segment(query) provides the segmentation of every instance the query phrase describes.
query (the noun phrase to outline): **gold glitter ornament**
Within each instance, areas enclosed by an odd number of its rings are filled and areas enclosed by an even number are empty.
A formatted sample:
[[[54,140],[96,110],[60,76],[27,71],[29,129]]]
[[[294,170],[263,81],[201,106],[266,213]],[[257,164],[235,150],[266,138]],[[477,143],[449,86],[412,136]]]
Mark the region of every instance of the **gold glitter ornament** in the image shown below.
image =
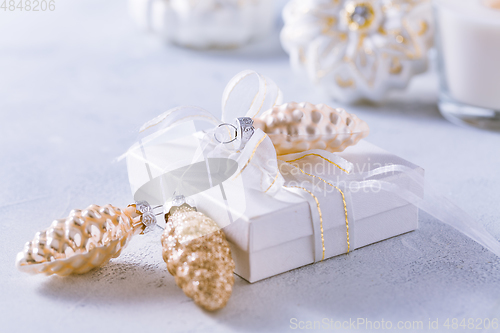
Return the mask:
[[[162,237],[163,255],[164,260],[167,264],[168,271],[174,276],[177,284],[187,296],[193,299],[195,303],[207,310],[212,311],[224,308],[231,295],[234,278],[233,273],[235,266],[231,256],[229,245],[223,232],[214,221],[186,203],[174,207],[166,215],[167,225]]]
[[[56,274],[62,276],[73,274],[83,274],[106,263],[112,258],[118,257],[133,236],[144,232],[155,224],[155,218],[149,205],[145,201],[131,205],[123,210],[111,205],[100,206],[92,205],[83,210],[73,210],[67,218],[54,220],[50,227],[43,231],[36,233],[34,239],[26,244],[23,251],[18,254],[16,260],[16,265],[20,271],[34,274],[41,273],[48,275]]]
[[[340,108],[333,108],[323,104],[299,103],[292,102],[277,106],[267,111],[254,121],[254,126],[261,129],[269,135],[276,149],[278,155],[297,153],[313,149],[320,149],[332,152],[340,152],[353,145],[369,134],[369,127],[364,121]]]

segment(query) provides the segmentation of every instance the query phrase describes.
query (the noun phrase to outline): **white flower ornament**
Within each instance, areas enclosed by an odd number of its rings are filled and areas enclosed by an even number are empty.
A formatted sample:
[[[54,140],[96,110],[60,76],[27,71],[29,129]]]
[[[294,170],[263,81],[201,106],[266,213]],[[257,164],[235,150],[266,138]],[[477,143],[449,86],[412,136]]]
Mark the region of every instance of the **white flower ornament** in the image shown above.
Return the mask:
[[[377,101],[382,99],[388,90],[405,88],[414,75],[421,73],[427,69],[427,53],[433,43],[433,26],[430,0],[292,0],[286,6],[283,13],[285,24],[281,34],[281,40],[285,49],[290,55],[292,66],[297,69],[305,70],[312,81],[321,85],[338,101],[349,103],[364,99]]]

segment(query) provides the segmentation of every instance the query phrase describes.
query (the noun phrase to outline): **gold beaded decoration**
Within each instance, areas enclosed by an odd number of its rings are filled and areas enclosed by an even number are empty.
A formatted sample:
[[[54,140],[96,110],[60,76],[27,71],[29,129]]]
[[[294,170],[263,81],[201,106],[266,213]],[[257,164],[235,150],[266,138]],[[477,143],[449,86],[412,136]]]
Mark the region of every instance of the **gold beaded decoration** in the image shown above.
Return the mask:
[[[112,258],[118,257],[128,243],[132,236],[144,232],[145,226],[142,222],[142,214],[136,210],[136,206],[132,205],[123,210],[110,205],[101,206],[92,205],[83,210],[73,210],[67,218],[54,220],[50,227],[43,231],[36,233],[34,239],[26,244],[23,251],[18,254],[16,260],[16,265],[20,271],[34,274],[39,273],[49,275],[56,274],[62,276],[73,274],[83,274],[106,263]]]
[[[187,296],[192,298],[197,304],[207,310],[212,311],[224,308],[231,295],[234,282],[233,272],[235,267],[228,243],[223,232],[214,221],[187,204],[183,204],[178,207],[173,207],[170,212],[166,215],[167,225],[162,238],[163,258],[167,265],[168,270],[175,278],[177,284]]]

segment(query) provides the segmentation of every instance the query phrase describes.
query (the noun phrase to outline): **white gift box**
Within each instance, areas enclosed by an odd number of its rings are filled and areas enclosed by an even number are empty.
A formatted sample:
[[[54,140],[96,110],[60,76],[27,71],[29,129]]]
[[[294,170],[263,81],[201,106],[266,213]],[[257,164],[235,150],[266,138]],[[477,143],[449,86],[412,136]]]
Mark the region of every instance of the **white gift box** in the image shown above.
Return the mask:
[[[319,150],[311,150],[300,154],[280,156],[278,162],[271,140],[258,129],[243,149],[230,154],[223,164],[229,166],[227,177],[215,177],[209,182],[203,165],[212,163],[201,153],[200,145],[207,137],[187,123],[166,134],[151,137],[133,146],[127,154],[130,184],[136,201],[146,200],[152,205],[164,205],[168,211],[171,198],[176,192],[191,197],[199,210],[217,222],[224,231],[230,244],[238,275],[250,282],[254,282],[309,264],[338,255],[414,230],[418,227],[418,208],[409,202],[415,197],[423,197],[423,169],[363,140],[341,153],[334,154]],[[180,133],[197,133],[184,137]],[[215,169],[210,165],[207,170]]]
[[[346,211],[349,230],[349,251],[418,229],[418,208],[395,194],[375,187],[371,190],[359,189],[350,185],[358,183],[360,176],[383,166],[392,165],[403,165],[423,176],[424,170],[363,140],[358,145],[349,148],[339,155],[354,164],[354,170],[347,176],[339,172],[339,180],[343,185],[343,192],[345,199],[345,207],[339,191],[331,191],[323,196],[316,194],[321,205],[324,228],[324,259],[348,253]],[[304,195],[283,192],[283,196],[270,197],[266,193],[252,194],[252,202],[247,202],[245,214],[238,220],[223,229],[231,245],[232,255],[236,265],[235,273],[251,283],[318,261],[318,242],[321,246],[321,233],[313,223],[314,205],[308,203],[309,194],[304,191]],[[379,176],[379,180],[391,183],[422,197],[421,187],[414,184],[409,176],[403,172]]]

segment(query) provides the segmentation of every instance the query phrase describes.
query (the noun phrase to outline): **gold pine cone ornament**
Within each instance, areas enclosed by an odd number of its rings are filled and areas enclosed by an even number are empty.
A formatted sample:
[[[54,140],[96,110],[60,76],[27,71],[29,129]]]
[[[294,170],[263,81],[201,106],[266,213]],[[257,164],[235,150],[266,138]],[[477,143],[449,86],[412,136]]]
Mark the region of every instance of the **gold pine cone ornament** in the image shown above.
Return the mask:
[[[261,129],[269,135],[276,149],[278,155],[292,154],[314,149],[320,149],[332,152],[341,152],[350,146],[354,145],[369,134],[369,128],[366,122],[340,108],[333,108],[324,104],[298,103],[293,102],[277,106],[267,111],[254,121],[254,126]]]
[[[100,206],[92,205],[83,210],[73,210],[67,218],[55,220],[48,229],[36,233],[32,241],[26,243],[24,250],[17,255],[16,265],[20,271],[34,274],[39,273],[49,275],[56,274],[62,276],[73,274],[82,274],[105,264],[111,259],[119,256],[130,240],[134,235],[139,234],[152,227],[155,223],[155,218],[151,211],[151,207],[145,201],[131,205],[124,210],[110,205]]]
[[[166,216],[167,224],[162,238],[163,254],[164,260],[167,264],[168,271],[174,276],[177,284],[187,296],[193,299],[195,303],[207,310],[212,311],[224,308],[231,295],[234,282],[233,272],[235,267],[228,243],[223,232],[213,220],[186,203],[182,203],[178,206],[174,206]]]

